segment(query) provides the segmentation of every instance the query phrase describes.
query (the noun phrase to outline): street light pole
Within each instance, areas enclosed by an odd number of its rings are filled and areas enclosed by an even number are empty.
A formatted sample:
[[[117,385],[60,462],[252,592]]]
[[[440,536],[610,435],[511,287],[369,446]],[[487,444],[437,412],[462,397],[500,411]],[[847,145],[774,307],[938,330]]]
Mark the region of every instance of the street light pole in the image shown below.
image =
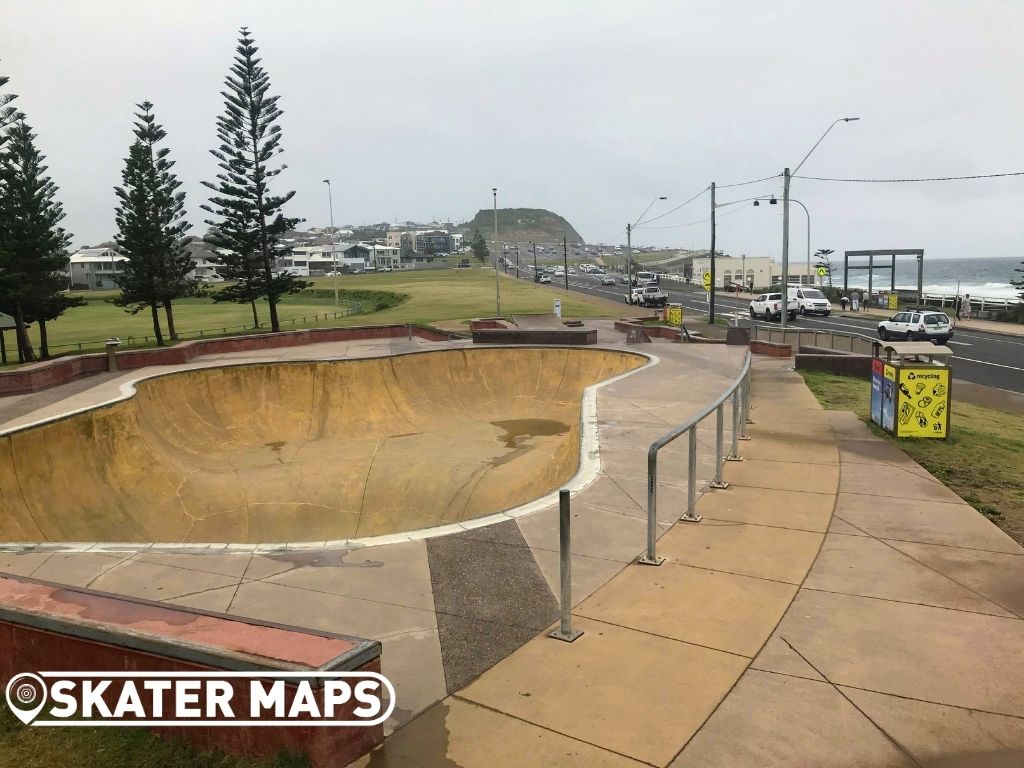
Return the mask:
[[[632,288],[631,267],[632,258],[631,255],[631,234],[633,229],[637,226],[642,223],[643,218],[654,204],[660,200],[663,201],[667,199],[667,196],[658,196],[649,204],[637,219],[636,223],[632,224],[628,223],[626,232],[627,234],[627,294],[629,296]]]
[[[323,182],[327,185],[329,196],[329,203],[331,234],[331,245],[333,272],[334,294],[336,306],[340,306],[338,282],[338,274],[336,254],[336,244],[334,241],[335,234],[333,214],[333,204],[331,183],[329,179],[324,179]]]
[[[782,270],[781,281],[781,293],[782,297],[780,319],[780,326],[783,330],[787,327],[788,313],[788,266],[789,244],[789,202],[791,175],[788,166],[784,171],[783,220]]]
[[[711,208],[711,241],[710,264],[710,274],[711,280],[709,296],[709,323],[714,326],[715,320],[715,305],[716,271],[715,253],[716,243],[716,220],[715,216],[716,202],[716,186],[714,181],[710,186]]]
[[[627,222],[627,247],[626,251],[627,269],[627,296],[631,296],[632,285],[631,270],[631,238],[632,224]]]
[[[804,211],[807,221],[807,270],[806,274],[810,285],[813,285],[811,266],[811,225],[809,212],[806,206],[800,201],[791,198],[790,202],[798,204]]]
[[[498,219],[496,199],[497,188],[492,188],[493,200],[494,222],[494,264],[496,284],[496,317],[501,317],[500,283],[500,279],[498,267]]]
[[[784,169],[783,226],[782,280],[783,307],[780,319],[781,328],[786,328],[788,315],[788,265],[790,185],[791,175],[789,168]],[[859,120],[859,117],[848,117],[835,120],[813,146],[792,172],[796,174],[799,170],[832,129],[840,122],[850,122]]]

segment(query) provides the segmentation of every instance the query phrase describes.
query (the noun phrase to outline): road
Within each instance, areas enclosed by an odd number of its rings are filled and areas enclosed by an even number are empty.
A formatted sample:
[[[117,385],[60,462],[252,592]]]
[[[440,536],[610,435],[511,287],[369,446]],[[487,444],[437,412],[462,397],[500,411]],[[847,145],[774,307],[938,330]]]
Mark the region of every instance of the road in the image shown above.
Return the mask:
[[[959,326],[949,344],[956,354],[953,361],[954,378],[1024,394],[1024,337],[1009,337]],[[827,317],[803,316],[792,322],[794,326],[865,334],[873,338],[877,337],[877,318]],[[627,287],[623,284],[600,286],[599,278],[584,274],[569,275],[569,288],[572,290],[622,301]],[[706,294],[698,289],[674,286],[671,281],[663,281],[662,286],[669,295],[671,302],[683,304],[684,311],[707,314]],[[739,318],[749,323],[749,302],[727,294],[718,294],[716,298],[716,314]],[[559,278],[553,278],[552,286],[564,288],[564,281]],[[521,277],[532,280],[532,276],[523,272]],[[757,321],[759,325],[765,325],[764,321]]]

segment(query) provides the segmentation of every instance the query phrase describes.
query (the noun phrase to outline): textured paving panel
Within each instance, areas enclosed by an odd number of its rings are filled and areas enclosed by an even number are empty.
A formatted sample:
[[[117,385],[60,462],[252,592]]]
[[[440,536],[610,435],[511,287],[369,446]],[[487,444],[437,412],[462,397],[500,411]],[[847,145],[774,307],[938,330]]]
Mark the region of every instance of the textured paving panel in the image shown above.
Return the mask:
[[[556,620],[558,608],[556,600],[514,520],[489,527],[485,536],[472,532],[428,539],[426,543],[443,662],[449,692],[458,690]]]

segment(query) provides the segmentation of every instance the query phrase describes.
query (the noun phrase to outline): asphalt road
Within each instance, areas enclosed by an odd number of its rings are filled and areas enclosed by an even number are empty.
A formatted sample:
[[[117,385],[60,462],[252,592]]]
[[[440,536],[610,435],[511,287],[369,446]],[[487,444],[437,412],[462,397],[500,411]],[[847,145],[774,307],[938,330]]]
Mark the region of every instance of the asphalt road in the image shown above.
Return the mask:
[[[949,344],[956,354],[953,360],[954,378],[1024,394],[1024,337],[1009,337],[961,326],[955,328],[954,337]],[[877,318],[829,317],[803,316],[792,322],[793,326],[858,333],[877,338]],[[623,302],[626,285],[600,286],[599,278],[583,274],[569,275],[569,289]],[[698,289],[677,288],[668,280],[661,284],[673,303],[681,303],[685,311],[707,313],[706,294]],[[728,294],[717,294],[716,299],[716,315],[739,318],[745,324],[749,322],[749,302]],[[563,278],[552,278],[552,285],[564,288]],[[532,280],[532,275],[522,272],[521,278]],[[760,325],[765,325],[764,321],[756,321]]]

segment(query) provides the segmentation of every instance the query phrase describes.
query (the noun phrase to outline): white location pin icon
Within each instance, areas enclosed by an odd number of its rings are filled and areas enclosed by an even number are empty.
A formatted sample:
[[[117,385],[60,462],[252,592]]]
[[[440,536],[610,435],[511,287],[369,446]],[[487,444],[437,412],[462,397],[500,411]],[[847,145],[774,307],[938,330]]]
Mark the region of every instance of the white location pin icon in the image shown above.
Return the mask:
[[[47,701],[47,686],[43,679],[37,675],[30,673],[21,673],[11,679],[6,688],[6,697],[8,706],[14,715],[25,724],[29,724],[36,717]]]

